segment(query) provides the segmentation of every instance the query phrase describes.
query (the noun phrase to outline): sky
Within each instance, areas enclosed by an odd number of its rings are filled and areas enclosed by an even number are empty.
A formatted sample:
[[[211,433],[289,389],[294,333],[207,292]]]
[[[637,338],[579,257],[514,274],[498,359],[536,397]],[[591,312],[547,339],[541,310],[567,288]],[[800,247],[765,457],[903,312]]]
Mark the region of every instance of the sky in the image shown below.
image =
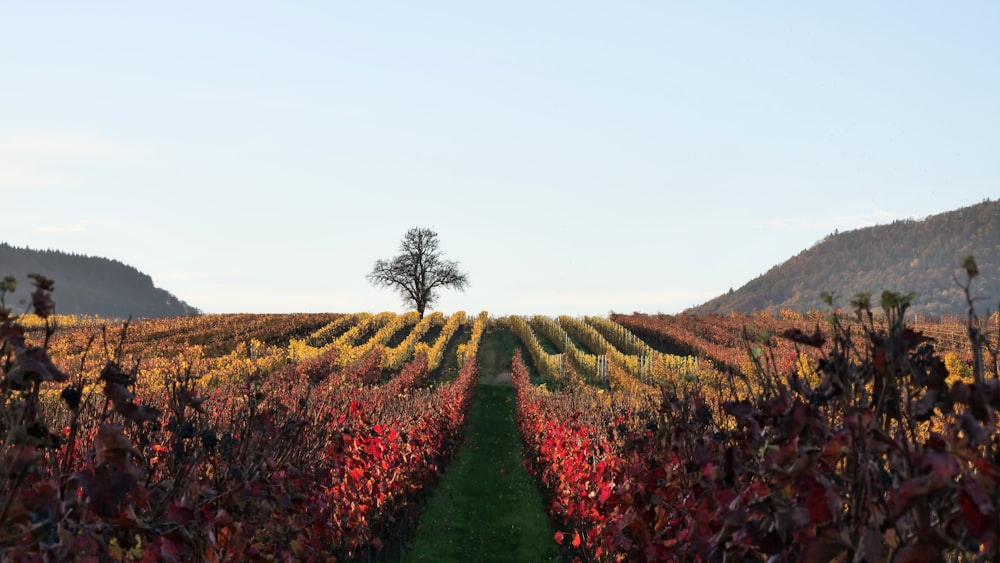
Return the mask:
[[[365,279],[377,259],[393,257],[406,230],[419,226],[437,231],[444,258],[457,261],[470,278],[468,290],[441,292],[436,310],[520,314],[676,313],[750,281],[832,233],[953,210],[1000,196],[1000,3],[989,1],[776,2],[320,2],[0,2],[0,242],[113,258],[151,275],[155,284],[207,313],[406,311],[400,296]]]

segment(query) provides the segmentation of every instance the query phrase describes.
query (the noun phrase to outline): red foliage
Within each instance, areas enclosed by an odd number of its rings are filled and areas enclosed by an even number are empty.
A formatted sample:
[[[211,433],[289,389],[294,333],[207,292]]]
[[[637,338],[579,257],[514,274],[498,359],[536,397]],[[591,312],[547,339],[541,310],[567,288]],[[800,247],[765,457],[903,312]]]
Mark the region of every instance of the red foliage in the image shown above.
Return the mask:
[[[547,495],[549,512],[558,530],[554,537],[569,558],[592,561],[937,561],[960,555],[967,561],[992,561],[1000,557],[997,533],[1000,445],[996,433],[1000,403],[1000,379],[947,385],[944,364],[921,334],[902,326],[903,305],[887,334],[870,323],[859,336],[834,323],[830,334],[789,330],[787,336],[801,345],[828,346],[819,363],[821,382],[804,382],[791,371],[762,373],[770,378],[759,395],[725,402],[723,418],[711,416],[695,390],[682,398],[664,390],[662,406],[645,429],[620,434],[565,414],[569,394],[543,391],[531,385],[519,354],[513,362],[513,379],[517,394],[517,416],[530,468]]]
[[[201,387],[198,374],[182,366],[163,386],[143,397],[138,387],[139,362],[126,369],[121,358],[108,359],[92,392],[78,378],[61,391],[66,428],[52,433],[38,393],[42,387],[71,379],[53,365],[44,346],[28,346],[14,316],[0,307],[0,398],[7,407],[0,417],[0,435],[9,437],[0,448],[0,559],[7,561],[90,561],[277,560],[319,561],[379,560],[392,558],[412,529],[421,500],[459,444],[475,378],[476,361],[467,361],[457,380],[427,389],[427,357],[419,356],[391,381],[379,387],[381,358],[374,354],[339,373],[335,356],[330,354],[210,389]],[[235,341],[216,325],[211,334],[220,341]],[[40,308],[48,304],[44,293],[33,299]],[[101,401],[88,400],[86,393],[100,394]],[[187,331],[184,338],[198,338],[195,332]],[[284,334],[298,333],[283,325]]]

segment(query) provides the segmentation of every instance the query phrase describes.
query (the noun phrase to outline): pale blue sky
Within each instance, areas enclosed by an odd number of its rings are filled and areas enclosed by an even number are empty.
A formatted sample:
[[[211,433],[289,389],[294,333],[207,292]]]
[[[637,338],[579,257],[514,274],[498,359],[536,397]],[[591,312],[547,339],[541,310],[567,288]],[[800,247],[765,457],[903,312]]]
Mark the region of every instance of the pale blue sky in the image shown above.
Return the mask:
[[[397,294],[369,286],[365,277],[376,259],[392,257],[405,230],[422,225],[438,231],[446,257],[460,262],[472,281],[466,293],[444,292],[437,309],[495,313],[598,314],[614,311],[678,312],[752,279],[834,231],[942,212],[1000,196],[1000,2],[514,2],[169,2],[0,2],[0,241],[116,258],[151,275],[157,285],[207,312],[404,310]]]

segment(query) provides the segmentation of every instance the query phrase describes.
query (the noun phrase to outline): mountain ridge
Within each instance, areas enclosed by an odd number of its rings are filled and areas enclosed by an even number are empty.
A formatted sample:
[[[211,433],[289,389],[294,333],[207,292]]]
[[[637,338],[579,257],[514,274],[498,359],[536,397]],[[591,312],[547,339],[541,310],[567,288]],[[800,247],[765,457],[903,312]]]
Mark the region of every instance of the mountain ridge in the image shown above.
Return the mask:
[[[7,306],[17,309],[19,304],[29,302],[31,282],[27,274],[36,273],[54,280],[53,296],[58,314],[96,315],[111,318],[145,318],[200,314],[200,310],[179,299],[171,293],[155,286],[151,277],[135,268],[114,259],[74,254],[56,250],[39,250],[15,247],[5,242],[0,242],[0,277],[13,276],[19,285],[17,291],[7,296]]]
[[[918,219],[897,220],[891,223],[831,234],[741,287],[684,311],[695,314],[766,311],[776,313],[783,309],[802,311],[824,308],[819,296],[825,291],[836,296],[835,306],[846,306],[851,297],[862,292],[872,294],[874,303],[884,290],[916,294],[910,311],[933,316],[965,313],[968,305],[957,281],[965,281],[960,259],[971,254],[976,260],[981,274],[971,284],[977,312],[996,311],[1000,297],[1000,201],[987,201]]]

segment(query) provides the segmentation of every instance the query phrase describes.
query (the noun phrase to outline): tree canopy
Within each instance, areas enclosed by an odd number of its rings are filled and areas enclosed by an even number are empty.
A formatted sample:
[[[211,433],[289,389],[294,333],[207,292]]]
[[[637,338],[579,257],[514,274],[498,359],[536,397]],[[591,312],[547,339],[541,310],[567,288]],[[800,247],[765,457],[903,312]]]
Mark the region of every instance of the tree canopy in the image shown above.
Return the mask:
[[[422,319],[426,308],[436,302],[439,288],[449,288],[464,290],[469,284],[467,275],[459,270],[457,262],[443,259],[439,246],[437,233],[430,229],[415,227],[406,232],[401,242],[398,255],[388,260],[378,260],[367,277],[373,285],[395,289],[403,297],[404,303],[413,305]]]

